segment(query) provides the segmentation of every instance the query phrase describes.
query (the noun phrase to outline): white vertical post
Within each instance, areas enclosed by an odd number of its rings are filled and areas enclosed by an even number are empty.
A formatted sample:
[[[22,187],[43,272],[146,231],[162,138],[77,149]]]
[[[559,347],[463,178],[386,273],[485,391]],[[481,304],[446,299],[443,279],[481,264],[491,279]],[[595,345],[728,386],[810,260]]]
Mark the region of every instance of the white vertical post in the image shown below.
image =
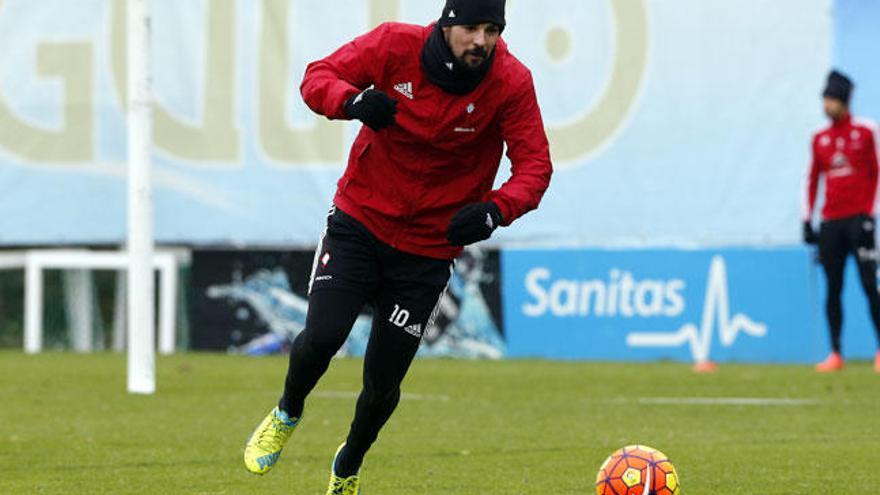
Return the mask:
[[[93,332],[94,324],[94,292],[92,271],[85,269],[75,269],[73,270],[63,270],[62,275],[63,279],[65,303],[69,320],[72,349],[76,352],[84,353],[93,351],[94,336]]]
[[[25,265],[25,322],[24,349],[27,354],[35,354],[41,352],[43,340],[42,329],[42,321],[43,311],[42,302],[43,288],[42,267],[33,259],[33,255],[27,255]]]
[[[151,173],[152,110],[151,85],[149,68],[150,56],[150,15],[149,0],[128,0],[128,46],[127,55],[128,77],[128,245],[129,260],[128,279],[128,361],[127,388],[130,393],[151,394],[156,390],[155,369],[155,327],[153,255],[154,246],[153,233]]]
[[[159,306],[160,312],[159,337],[159,353],[163,355],[169,355],[174,353],[176,336],[175,331],[176,306],[178,278],[176,261],[173,254],[167,253],[158,260],[160,281],[160,302]]]
[[[127,302],[126,292],[127,278],[125,270],[119,270],[116,275],[116,282],[113,318],[113,325],[112,348],[113,352],[121,353],[125,351],[126,341],[125,335],[126,329],[126,316],[127,312],[126,308]]]

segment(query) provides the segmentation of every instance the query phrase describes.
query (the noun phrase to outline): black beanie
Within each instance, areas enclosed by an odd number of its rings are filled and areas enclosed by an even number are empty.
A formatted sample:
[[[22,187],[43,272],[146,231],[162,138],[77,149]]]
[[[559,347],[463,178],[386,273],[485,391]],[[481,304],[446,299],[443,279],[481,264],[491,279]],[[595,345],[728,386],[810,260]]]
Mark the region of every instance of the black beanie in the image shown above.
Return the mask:
[[[848,105],[854,88],[854,85],[850,79],[845,75],[833,69],[828,76],[826,87],[823,92],[823,96],[839,100]]]
[[[503,30],[506,24],[505,17],[505,6],[506,0],[447,0],[438,24],[442,27],[457,25],[475,25],[483,23],[492,23],[497,25]]]

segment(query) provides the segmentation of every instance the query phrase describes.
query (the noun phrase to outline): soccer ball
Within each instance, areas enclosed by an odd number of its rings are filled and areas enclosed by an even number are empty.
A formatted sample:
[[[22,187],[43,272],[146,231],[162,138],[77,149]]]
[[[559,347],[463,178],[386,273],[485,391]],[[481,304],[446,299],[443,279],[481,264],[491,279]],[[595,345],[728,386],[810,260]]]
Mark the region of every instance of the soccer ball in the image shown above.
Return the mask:
[[[641,445],[622,447],[606,459],[599,470],[596,480],[596,494],[601,495],[680,495],[680,485],[679,478],[675,469],[665,454],[653,448]]]

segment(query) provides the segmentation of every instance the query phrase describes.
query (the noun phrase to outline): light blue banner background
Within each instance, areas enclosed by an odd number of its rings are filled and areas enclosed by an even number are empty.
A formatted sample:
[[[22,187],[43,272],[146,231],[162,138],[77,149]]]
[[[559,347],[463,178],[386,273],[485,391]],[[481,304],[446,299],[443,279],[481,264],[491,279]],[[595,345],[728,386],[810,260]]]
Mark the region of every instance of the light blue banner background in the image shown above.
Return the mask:
[[[824,315],[819,309],[825,297],[824,284],[819,284],[820,268],[811,262],[811,254],[802,248],[765,250],[748,249],[687,251],[683,250],[508,250],[502,256],[504,322],[509,356],[572,359],[625,360],[666,360],[691,361],[706,359],[722,362],[769,362],[810,363],[820,360],[830,350]],[[845,291],[844,353],[847,358],[872,358],[877,344],[854,266],[849,266]]]
[[[851,76],[857,85],[852,102],[852,108],[855,113],[880,121],[880,65],[875,47],[880,46],[880,30],[877,25],[880,21],[880,3],[869,0],[836,0],[834,6],[834,29],[833,64]]]
[[[630,67],[615,39],[645,38],[644,64],[634,97],[614,102],[619,123],[610,137],[584,154],[556,160],[557,173],[542,206],[491,241],[502,246],[675,246],[790,245],[797,242],[801,188],[810,130],[822,123],[818,96],[832,54],[832,0],[725,1],[685,0],[555,0],[551,2],[509,1],[507,39],[514,53],[532,68],[548,129],[559,129],[592,112],[609,86],[615,66]],[[297,89],[306,63],[324,55],[369,28],[368,2],[293,0],[287,19],[268,16],[262,7],[271,2],[233,2],[234,126],[240,136],[240,157],[232,162],[195,161],[158,151],[154,160],[156,237],[161,242],[252,245],[314,245],[343,162],[288,162],[271,159],[260,142],[260,42],[267,23],[283,23],[290,31],[287,48],[285,95],[276,102],[291,128],[311,129],[318,121],[302,104]],[[18,120],[43,129],[58,128],[64,116],[66,91],[58,77],[38,73],[38,44],[72,40],[88,44],[93,49],[94,161],[67,163],[28,161],[0,145],[0,244],[122,242],[125,235],[125,140],[122,101],[113,67],[113,2],[106,0],[49,1],[5,0],[0,7],[0,99]],[[156,1],[154,5],[154,77],[157,105],[182,122],[200,122],[206,70],[206,1]],[[402,0],[397,5],[400,20],[426,24],[438,15],[442,1]],[[615,20],[616,7],[645,13],[644,33]],[[353,124],[337,124],[346,127],[340,157],[358,128]]]

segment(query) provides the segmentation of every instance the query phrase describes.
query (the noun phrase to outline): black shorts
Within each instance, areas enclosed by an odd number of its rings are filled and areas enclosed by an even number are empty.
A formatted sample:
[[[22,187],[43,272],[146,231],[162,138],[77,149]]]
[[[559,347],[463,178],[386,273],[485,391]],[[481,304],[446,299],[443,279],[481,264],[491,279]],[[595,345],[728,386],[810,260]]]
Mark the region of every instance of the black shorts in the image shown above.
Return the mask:
[[[316,251],[309,288],[309,296],[320,291],[351,291],[363,296],[364,301],[374,308],[374,319],[401,329],[412,336],[419,338],[434,318],[436,309],[452,273],[452,261],[430,258],[400,251],[378,240],[363,224],[344,212],[334,207],[328,216],[326,229]]]
[[[876,262],[875,233],[875,220],[869,215],[857,215],[850,217],[822,222],[819,237],[819,255],[823,264],[834,267],[843,266],[847,257],[851,253],[855,255],[857,262],[862,263]]]

